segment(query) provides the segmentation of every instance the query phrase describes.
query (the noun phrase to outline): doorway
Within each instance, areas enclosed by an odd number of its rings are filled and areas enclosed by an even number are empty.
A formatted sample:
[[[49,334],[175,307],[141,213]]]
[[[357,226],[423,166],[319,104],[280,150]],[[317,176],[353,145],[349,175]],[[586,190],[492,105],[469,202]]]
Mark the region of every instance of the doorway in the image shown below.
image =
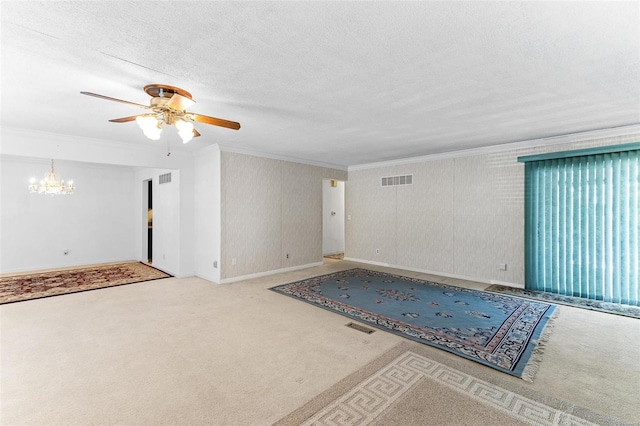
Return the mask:
[[[145,231],[143,240],[146,241],[146,258],[148,264],[152,264],[153,258],[153,191],[152,180],[143,181],[143,200],[145,224]]]
[[[334,259],[341,259],[344,257],[345,245],[345,182],[333,179],[323,179],[323,202],[322,206],[323,228],[323,257]]]

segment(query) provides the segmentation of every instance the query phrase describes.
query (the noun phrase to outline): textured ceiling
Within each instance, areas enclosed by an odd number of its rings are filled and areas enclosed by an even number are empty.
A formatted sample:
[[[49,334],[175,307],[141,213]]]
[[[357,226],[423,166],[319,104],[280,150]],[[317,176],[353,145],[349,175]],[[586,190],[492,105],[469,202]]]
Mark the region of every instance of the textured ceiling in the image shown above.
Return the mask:
[[[141,113],[137,107],[79,95],[84,90],[147,105],[149,99],[141,87],[154,82],[186,88],[198,103],[188,110],[242,123],[240,131],[196,124],[201,136],[182,149],[194,150],[214,143],[273,154],[346,166],[486,146],[640,123],[640,2],[176,2],[106,1],[88,2],[1,2],[1,125],[90,138],[148,144],[135,123],[115,124],[106,120]],[[173,129],[166,129],[162,136],[181,146]]]

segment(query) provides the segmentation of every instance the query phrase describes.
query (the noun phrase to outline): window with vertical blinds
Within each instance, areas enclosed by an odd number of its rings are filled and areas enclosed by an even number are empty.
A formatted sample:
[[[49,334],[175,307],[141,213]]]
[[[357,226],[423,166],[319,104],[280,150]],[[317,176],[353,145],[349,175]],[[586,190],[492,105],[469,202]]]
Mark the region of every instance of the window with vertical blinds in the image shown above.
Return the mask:
[[[640,143],[635,143],[566,152],[519,157],[518,161],[525,163],[525,288],[623,304],[640,305],[639,265],[640,157]]]

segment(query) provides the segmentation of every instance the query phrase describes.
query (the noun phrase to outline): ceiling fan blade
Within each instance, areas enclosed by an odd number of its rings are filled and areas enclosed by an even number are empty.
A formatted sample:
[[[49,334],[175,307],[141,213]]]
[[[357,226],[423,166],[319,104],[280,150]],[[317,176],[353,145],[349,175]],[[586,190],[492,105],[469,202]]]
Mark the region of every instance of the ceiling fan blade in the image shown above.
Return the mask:
[[[203,115],[192,113],[188,115],[195,121],[207,124],[219,126],[228,128],[236,130],[240,129],[240,123],[235,122],[227,120],[216,118]]]
[[[110,122],[121,123],[133,121],[135,121],[138,116],[137,114],[136,116],[132,116],[114,119],[109,120]]]
[[[133,105],[147,109],[151,109],[150,108],[149,106],[136,103],[119,99],[110,97],[104,95],[96,94],[94,93],[81,91],[80,93],[86,95],[108,100],[114,101],[127,104]]]
[[[198,137],[202,135],[200,134],[194,127],[193,132],[194,137]]]
[[[175,93],[169,100],[166,105],[168,107],[172,109],[180,111],[184,111],[188,108],[195,104],[196,102],[188,98],[177,93]]]

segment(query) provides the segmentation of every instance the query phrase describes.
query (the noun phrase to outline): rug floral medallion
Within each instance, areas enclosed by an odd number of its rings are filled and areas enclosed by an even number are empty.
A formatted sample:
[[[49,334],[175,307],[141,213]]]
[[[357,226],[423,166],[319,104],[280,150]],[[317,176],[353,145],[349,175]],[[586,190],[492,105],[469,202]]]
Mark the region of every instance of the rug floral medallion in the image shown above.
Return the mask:
[[[555,306],[546,303],[449,285],[364,269],[352,269],[277,286],[270,290],[295,298],[428,345],[442,349],[526,380],[532,380],[539,361],[535,355],[537,347],[543,339],[543,332],[555,312]]]
[[[65,294],[116,286],[170,277],[171,275],[143,263],[134,261],[99,265],[88,267],[82,267],[65,270],[16,275],[0,277],[0,304],[9,303]]]

